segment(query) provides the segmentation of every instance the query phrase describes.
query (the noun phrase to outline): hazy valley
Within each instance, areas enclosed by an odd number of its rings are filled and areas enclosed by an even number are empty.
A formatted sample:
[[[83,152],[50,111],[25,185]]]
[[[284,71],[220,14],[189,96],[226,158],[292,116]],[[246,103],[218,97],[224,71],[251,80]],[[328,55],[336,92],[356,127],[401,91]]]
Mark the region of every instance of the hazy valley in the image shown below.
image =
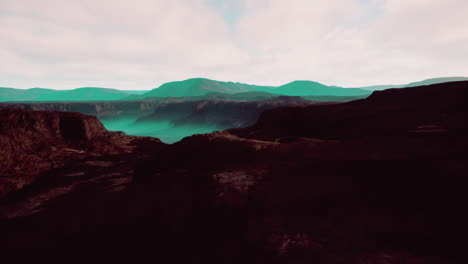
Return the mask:
[[[38,88],[23,90],[8,88],[0,88],[0,107],[8,107],[32,110],[41,110],[75,112],[97,116],[108,130],[125,132],[129,135],[156,137],[167,143],[174,143],[188,136],[233,128],[238,128],[253,125],[263,111],[268,109],[285,106],[296,106],[312,104],[325,104],[350,101],[365,98],[370,95],[373,90],[391,86],[377,86],[358,88],[345,88],[333,86],[327,86],[313,81],[296,81],[277,87],[252,85],[230,82],[223,82],[199,78],[167,83],[150,91],[123,91],[112,89],[90,87],[62,91]],[[427,80],[404,85],[396,85],[397,88],[414,86],[421,84],[428,84],[467,79],[462,77],[452,77]]]

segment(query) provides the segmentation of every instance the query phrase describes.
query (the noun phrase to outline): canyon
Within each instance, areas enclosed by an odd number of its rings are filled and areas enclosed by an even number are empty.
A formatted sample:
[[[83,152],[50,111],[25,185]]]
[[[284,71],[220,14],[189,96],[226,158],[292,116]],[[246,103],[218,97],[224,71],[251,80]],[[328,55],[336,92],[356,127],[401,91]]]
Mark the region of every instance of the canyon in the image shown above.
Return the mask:
[[[465,263],[464,247],[467,233],[468,141],[466,137],[468,126],[468,81],[372,92],[368,98],[342,103],[279,105],[258,112],[258,119],[242,127],[187,137],[173,144],[166,144],[155,138],[133,136],[107,130],[98,118],[86,114],[32,109],[4,108],[0,110],[0,155],[3,159],[0,174],[0,248],[4,262],[93,263],[135,263],[152,262],[175,263],[243,263],[402,264]],[[197,107],[200,102],[181,102],[189,107]],[[203,106],[218,110],[216,103],[210,102]],[[134,102],[131,108],[138,109],[143,102]],[[190,116],[184,118],[194,122],[204,122]]]

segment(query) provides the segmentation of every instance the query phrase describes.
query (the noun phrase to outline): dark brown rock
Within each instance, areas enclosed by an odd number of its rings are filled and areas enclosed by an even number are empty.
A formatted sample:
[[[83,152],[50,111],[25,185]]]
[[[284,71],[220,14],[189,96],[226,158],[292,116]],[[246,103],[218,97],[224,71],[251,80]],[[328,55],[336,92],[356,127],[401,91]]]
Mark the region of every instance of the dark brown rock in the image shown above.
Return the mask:
[[[62,166],[69,159],[85,159],[90,156],[97,155],[122,153],[130,148],[128,144],[135,138],[115,133],[108,132],[96,117],[72,112],[40,111],[32,111],[16,109],[0,109],[0,154],[1,158],[0,179],[0,196],[14,190],[20,189],[34,181],[42,172]],[[152,138],[146,141],[154,141]]]

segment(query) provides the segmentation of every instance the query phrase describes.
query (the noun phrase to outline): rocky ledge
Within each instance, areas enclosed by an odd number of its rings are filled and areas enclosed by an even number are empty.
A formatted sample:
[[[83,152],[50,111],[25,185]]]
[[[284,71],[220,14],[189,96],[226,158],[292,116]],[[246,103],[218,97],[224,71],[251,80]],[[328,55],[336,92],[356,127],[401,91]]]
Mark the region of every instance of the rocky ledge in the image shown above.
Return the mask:
[[[62,167],[68,160],[84,159],[95,156],[114,155],[125,153],[130,153],[132,149],[131,142],[142,139],[124,135],[120,133],[107,131],[102,124],[96,117],[73,112],[41,111],[32,111],[16,109],[0,109],[0,153],[2,165],[0,169],[0,197],[11,191],[17,190],[33,182],[44,172],[56,168]],[[161,142],[156,139],[145,138],[145,140],[153,142]]]

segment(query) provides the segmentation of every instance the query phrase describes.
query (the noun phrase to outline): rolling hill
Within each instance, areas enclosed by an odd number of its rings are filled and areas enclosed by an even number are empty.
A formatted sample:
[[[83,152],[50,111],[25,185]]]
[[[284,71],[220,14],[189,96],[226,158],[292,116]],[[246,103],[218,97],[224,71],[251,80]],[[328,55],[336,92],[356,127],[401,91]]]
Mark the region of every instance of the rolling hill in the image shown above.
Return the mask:
[[[139,99],[153,97],[171,97],[194,96],[200,96],[215,92],[218,93],[226,93],[231,94],[236,93],[259,92],[266,92],[279,95],[296,96],[367,96],[372,92],[357,88],[344,88],[333,86],[328,86],[312,81],[295,81],[278,87],[270,86],[259,86],[240,83],[227,82],[198,78],[181,81],[166,83],[155,89],[140,96],[132,96],[127,99]]]
[[[371,94],[369,91],[358,88],[345,88],[334,86],[327,86],[323,84],[317,82],[309,81],[296,81],[283,85],[272,90],[273,93],[278,94],[292,96],[357,96],[362,95],[366,96]]]
[[[163,84],[158,88],[154,89],[147,93],[143,94],[143,97],[170,97],[193,96],[198,96],[203,95],[214,92],[223,93],[236,93],[256,91],[268,91],[274,87],[266,86],[260,86],[244,84],[240,83],[228,82],[224,82],[212,80],[201,78],[195,78],[182,81],[171,82]]]

